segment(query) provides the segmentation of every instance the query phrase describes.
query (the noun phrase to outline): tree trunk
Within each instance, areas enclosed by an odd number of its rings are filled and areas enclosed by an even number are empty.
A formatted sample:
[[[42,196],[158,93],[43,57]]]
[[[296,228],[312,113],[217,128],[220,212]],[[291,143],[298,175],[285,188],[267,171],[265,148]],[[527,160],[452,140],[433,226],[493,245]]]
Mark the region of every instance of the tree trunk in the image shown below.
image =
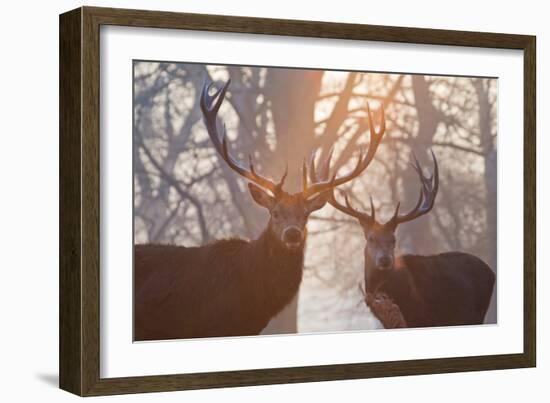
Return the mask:
[[[284,188],[290,192],[296,192],[301,190],[301,171],[303,159],[312,151],[307,148],[312,144],[311,140],[314,135],[314,115],[315,103],[319,95],[323,71],[310,71],[282,69],[269,69],[266,81],[265,94],[271,103],[271,108],[277,139],[276,157],[280,162],[281,167],[288,163],[289,176]],[[298,329],[297,317],[298,295],[293,300],[276,316],[275,316],[261,334],[288,333],[296,333]]]
[[[422,162],[432,160],[424,158],[428,155],[428,150],[432,143],[438,126],[440,122],[438,110],[433,106],[430,94],[429,84],[422,75],[412,75],[412,85],[415,101],[415,106],[417,110],[418,124],[418,131],[417,135],[410,143],[411,147],[411,151],[415,153]],[[407,253],[427,254],[433,252],[438,243],[428,225],[426,220],[429,220],[429,216],[425,216],[412,221],[406,224],[408,237],[404,238]],[[412,169],[408,169],[403,176],[404,184],[405,182],[402,211],[412,208],[418,199],[418,190],[420,185],[417,174]]]

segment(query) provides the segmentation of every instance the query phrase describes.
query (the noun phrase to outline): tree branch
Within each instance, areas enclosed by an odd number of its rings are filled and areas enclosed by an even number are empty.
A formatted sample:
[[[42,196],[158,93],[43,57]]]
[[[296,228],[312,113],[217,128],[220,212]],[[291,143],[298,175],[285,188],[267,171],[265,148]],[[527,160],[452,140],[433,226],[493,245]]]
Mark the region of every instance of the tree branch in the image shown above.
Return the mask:
[[[139,144],[152,164],[159,173],[162,179],[175,189],[181,198],[190,200],[197,212],[197,216],[201,233],[202,241],[206,242],[210,240],[210,236],[202,210],[200,201],[181,187],[179,182],[173,176],[166,172],[162,166],[154,157],[144,142],[142,136],[136,135]]]

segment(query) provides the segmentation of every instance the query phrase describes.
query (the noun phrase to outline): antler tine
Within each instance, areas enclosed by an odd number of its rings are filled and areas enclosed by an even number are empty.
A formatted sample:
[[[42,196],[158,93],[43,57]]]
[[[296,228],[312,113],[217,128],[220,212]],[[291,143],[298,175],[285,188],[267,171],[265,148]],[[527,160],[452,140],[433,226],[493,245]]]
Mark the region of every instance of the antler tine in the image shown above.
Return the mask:
[[[313,171],[310,175],[314,183],[306,189],[303,190],[303,194],[305,198],[311,197],[312,195],[331,190],[340,185],[347,182],[360,175],[363,170],[362,166],[363,158],[363,150],[360,149],[358,160],[354,169],[348,174],[340,178],[336,179],[336,172],[329,179],[329,168],[328,168],[332,154],[332,150],[326,160],[326,161],[322,166],[323,176],[319,178],[319,175]]]
[[[345,201],[345,205],[340,203],[336,198],[334,192],[334,188],[330,190],[329,203],[334,207],[344,213],[356,218],[361,221],[368,221],[374,219],[374,206],[372,208],[371,216],[354,208],[351,204],[347,192],[341,191],[344,195]],[[313,151],[310,156],[309,163],[309,172],[312,182],[327,181],[329,174],[329,166],[333,151],[332,147],[325,162],[320,166],[320,172],[317,172],[315,168],[315,163],[316,151]],[[305,168],[305,160],[304,162],[304,170]],[[371,207],[372,205],[372,197],[371,199]]]
[[[302,191],[306,190],[308,186],[308,169],[305,157],[302,166]],[[311,170],[315,170],[313,161],[314,157],[314,152],[312,152],[310,156],[310,162]]]
[[[402,215],[398,215],[398,207],[396,210],[391,220],[392,225],[396,225],[410,221],[429,212],[433,208],[437,194],[439,185],[439,173],[437,160],[432,150],[430,150],[434,165],[434,173],[428,176],[425,176],[416,156],[413,152],[414,161],[411,164],[418,175],[421,183],[421,186],[419,198],[414,208],[406,214]]]
[[[324,162],[321,162],[320,167],[320,171],[318,172],[315,166],[315,160],[317,156],[317,150],[313,150],[310,154],[309,163],[309,177],[313,183],[325,182],[329,183],[329,168],[330,162],[332,158],[334,150],[332,146],[329,151],[328,155]],[[307,179],[308,170],[304,161],[304,173]],[[304,191],[308,188],[304,187]]]
[[[375,131],[372,114],[369,104],[367,102],[367,111],[369,123],[370,142],[367,152],[361,146],[359,156],[355,168],[349,173],[339,178],[336,177],[336,171],[333,176],[329,181],[330,160],[332,156],[333,151],[332,147],[327,159],[322,166],[323,174],[320,181],[312,178],[315,183],[303,192],[306,198],[316,193],[320,193],[334,188],[352,180],[361,174],[369,166],[384,135],[386,129],[384,107],[381,107],[382,116],[379,130]],[[310,160],[310,169],[314,167]]]
[[[310,154],[309,161],[309,169],[306,165],[305,159],[304,161],[303,170],[303,192],[305,195],[308,190],[307,179],[309,173],[310,180],[314,183],[329,183],[328,177],[329,175],[329,171],[328,167],[332,158],[333,152],[332,146],[325,161],[321,162],[319,172],[316,168],[315,164],[315,160],[317,156],[317,149],[313,150]],[[330,194],[331,199],[335,198],[332,190]]]
[[[216,121],[217,113],[221,105],[230,82],[229,79],[226,84],[215,92],[214,94],[210,95],[209,91],[213,84],[205,82],[203,86],[200,98],[200,105],[209,136],[217,151],[221,154],[222,152],[222,144],[220,141],[220,137],[217,132]],[[223,138],[225,134],[225,126],[222,135]]]
[[[344,194],[345,205],[343,205],[337,201],[332,192],[332,198],[328,201],[334,207],[344,213],[354,217],[358,219],[359,221],[364,222],[372,222],[374,219],[374,208],[372,207],[371,215],[365,212],[362,212],[356,209],[352,206],[348,196],[348,192],[340,191]],[[372,196],[371,198],[371,206],[372,204]]]
[[[251,156],[249,154],[249,161],[250,165],[249,170],[234,159],[229,153],[226,134],[225,126],[224,124],[221,136],[218,132],[216,122],[218,111],[222,103],[231,80],[228,80],[220,89],[216,90],[214,94],[210,95],[209,92],[214,83],[204,83],[200,98],[200,106],[203,114],[204,120],[210,139],[218,153],[224,160],[228,164],[230,168],[245,178],[270,191],[274,194],[280,190],[280,187],[272,181],[256,173],[253,165]]]
[[[285,170],[280,180],[275,186],[275,190],[273,191],[274,195],[279,194],[282,190],[283,186],[288,174],[288,162],[285,166]]]
[[[370,218],[374,223],[375,219],[375,209],[372,196],[369,196],[370,201],[370,205],[371,211]],[[399,208],[399,204],[398,202],[398,207],[396,208]]]

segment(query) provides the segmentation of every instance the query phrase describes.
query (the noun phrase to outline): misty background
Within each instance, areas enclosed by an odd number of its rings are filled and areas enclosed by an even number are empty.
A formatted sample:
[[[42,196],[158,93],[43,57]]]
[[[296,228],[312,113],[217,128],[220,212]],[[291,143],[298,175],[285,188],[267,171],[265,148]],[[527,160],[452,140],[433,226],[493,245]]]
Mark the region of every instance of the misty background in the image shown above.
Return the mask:
[[[351,189],[353,206],[368,210],[368,197],[372,194],[381,221],[389,219],[398,201],[402,203],[401,212],[410,209],[417,200],[420,182],[409,164],[413,150],[425,168],[433,170],[428,150],[434,150],[440,166],[440,186],[434,209],[427,215],[400,226],[397,232],[397,253],[433,254],[449,251],[464,251],[482,258],[496,271],[497,241],[497,79],[482,78],[350,72],[134,61],[134,243],[163,243],[194,246],[229,237],[256,238],[267,225],[268,212],[253,202],[243,179],[226,166],[211,144],[204,126],[198,97],[206,79],[219,85],[231,77],[231,84],[218,115],[225,123],[232,155],[245,162],[252,153],[258,172],[279,180],[288,162],[289,170],[285,191],[301,191],[301,164],[312,150],[319,148],[321,159],[335,143],[334,167],[344,174],[353,165],[358,147],[369,143],[366,107],[368,101],[378,126],[381,104],[385,107],[386,133],[372,163],[362,175],[343,188]],[[379,324],[362,301],[364,235],[356,221],[328,205],[310,216],[303,281],[298,297],[267,326],[263,333],[325,332],[379,328]],[[486,322],[496,323],[496,286]]]

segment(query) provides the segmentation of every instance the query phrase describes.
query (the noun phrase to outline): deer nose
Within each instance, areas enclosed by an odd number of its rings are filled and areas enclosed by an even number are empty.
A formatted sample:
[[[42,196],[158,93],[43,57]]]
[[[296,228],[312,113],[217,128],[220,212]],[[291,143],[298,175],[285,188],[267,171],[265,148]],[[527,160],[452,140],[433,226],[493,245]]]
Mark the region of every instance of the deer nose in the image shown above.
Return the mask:
[[[391,263],[391,259],[387,256],[383,256],[379,258],[378,265],[383,268],[385,268],[389,267]]]
[[[297,243],[301,241],[302,239],[302,231],[295,227],[285,228],[283,235],[283,239],[285,242],[292,243]]]

